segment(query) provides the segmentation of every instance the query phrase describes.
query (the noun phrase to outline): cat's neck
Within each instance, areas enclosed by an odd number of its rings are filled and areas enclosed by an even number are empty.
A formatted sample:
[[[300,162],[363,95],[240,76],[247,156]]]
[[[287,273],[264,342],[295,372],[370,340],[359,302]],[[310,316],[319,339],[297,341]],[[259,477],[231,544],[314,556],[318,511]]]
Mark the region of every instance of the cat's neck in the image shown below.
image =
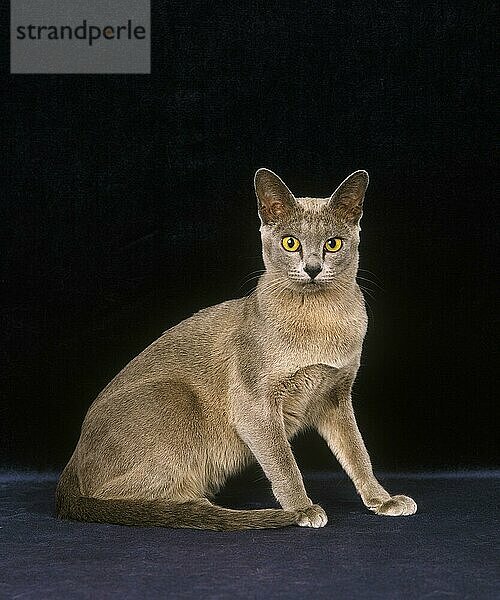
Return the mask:
[[[348,272],[344,272],[333,285],[323,287],[319,286],[317,290],[302,290],[298,288],[291,288],[288,281],[281,276],[270,272],[265,272],[260,279],[256,291],[256,298],[259,312],[266,321],[281,330],[292,330],[306,334],[323,335],[328,336],[328,330],[339,320],[364,320],[365,314],[363,297],[356,282],[356,267]]]

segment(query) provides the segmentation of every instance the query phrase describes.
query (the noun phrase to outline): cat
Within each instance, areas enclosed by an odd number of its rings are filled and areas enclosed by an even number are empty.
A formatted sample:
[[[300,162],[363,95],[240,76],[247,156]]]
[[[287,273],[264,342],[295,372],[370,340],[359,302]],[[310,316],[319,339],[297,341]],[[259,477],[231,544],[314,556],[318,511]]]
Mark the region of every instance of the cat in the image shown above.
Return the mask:
[[[416,502],[404,495],[391,496],[376,479],[352,409],[351,390],[358,369],[367,322],[364,300],[356,281],[360,223],[369,174],[361,169],[348,176],[329,198],[296,198],[282,180],[269,169],[258,169],[255,180],[265,270],[252,294],[202,310],[170,329],[135,358],[102,391],[88,410],[76,449],[60,477],[56,493],[56,511],[61,518],[116,524],[226,530],[269,528],[295,525],[319,528],[328,523],[325,511],[309,499],[289,442],[301,429],[316,428],[353,482],[365,506],[380,515],[410,515],[416,512]],[[282,509],[236,510],[216,506],[210,500],[228,478],[255,460],[260,464]]]

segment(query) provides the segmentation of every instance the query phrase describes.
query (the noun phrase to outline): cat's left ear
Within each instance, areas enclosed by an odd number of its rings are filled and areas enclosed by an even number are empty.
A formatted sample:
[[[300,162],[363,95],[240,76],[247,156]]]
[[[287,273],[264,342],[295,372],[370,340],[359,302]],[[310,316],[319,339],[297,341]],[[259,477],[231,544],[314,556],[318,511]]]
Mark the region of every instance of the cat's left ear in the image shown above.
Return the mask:
[[[292,193],[281,179],[273,172],[265,168],[261,168],[256,171],[254,181],[255,189],[258,201],[259,216],[264,224],[274,224],[282,219],[291,211],[296,207],[296,200]]]
[[[329,201],[330,206],[338,213],[341,218],[352,224],[357,224],[362,216],[363,201],[369,181],[369,177],[367,172],[363,170],[358,170],[347,177],[338,187],[332,195]]]

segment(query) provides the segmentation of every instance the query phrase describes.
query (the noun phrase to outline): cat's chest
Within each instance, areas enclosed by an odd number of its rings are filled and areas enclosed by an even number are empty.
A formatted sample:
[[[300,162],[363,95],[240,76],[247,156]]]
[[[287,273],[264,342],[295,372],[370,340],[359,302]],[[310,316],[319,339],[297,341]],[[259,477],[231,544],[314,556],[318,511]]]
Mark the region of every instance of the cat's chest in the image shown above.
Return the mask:
[[[309,314],[298,311],[285,316],[271,334],[272,355],[274,366],[277,371],[292,373],[309,365],[323,364],[340,369],[359,362],[363,340],[366,330],[366,313],[362,310],[350,310],[336,307],[335,309],[325,309],[320,313]]]

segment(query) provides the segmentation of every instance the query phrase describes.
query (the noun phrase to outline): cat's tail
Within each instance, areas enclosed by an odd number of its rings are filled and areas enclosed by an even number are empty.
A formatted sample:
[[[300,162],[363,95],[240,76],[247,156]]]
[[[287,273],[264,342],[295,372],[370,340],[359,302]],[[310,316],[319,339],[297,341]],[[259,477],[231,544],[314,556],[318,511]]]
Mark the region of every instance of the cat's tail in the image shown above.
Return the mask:
[[[177,528],[190,528],[220,531],[277,528],[298,523],[298,515],[294,512],[280,509],[236,510],[220,507],[213,504],[205,497],[180,503],[165,500],[103,499],[81,496],[76,475],[71,469],[65,469],[59,481],[56,492],[56,511],[59,517],[72,520],[135,526],[153,526]]]

